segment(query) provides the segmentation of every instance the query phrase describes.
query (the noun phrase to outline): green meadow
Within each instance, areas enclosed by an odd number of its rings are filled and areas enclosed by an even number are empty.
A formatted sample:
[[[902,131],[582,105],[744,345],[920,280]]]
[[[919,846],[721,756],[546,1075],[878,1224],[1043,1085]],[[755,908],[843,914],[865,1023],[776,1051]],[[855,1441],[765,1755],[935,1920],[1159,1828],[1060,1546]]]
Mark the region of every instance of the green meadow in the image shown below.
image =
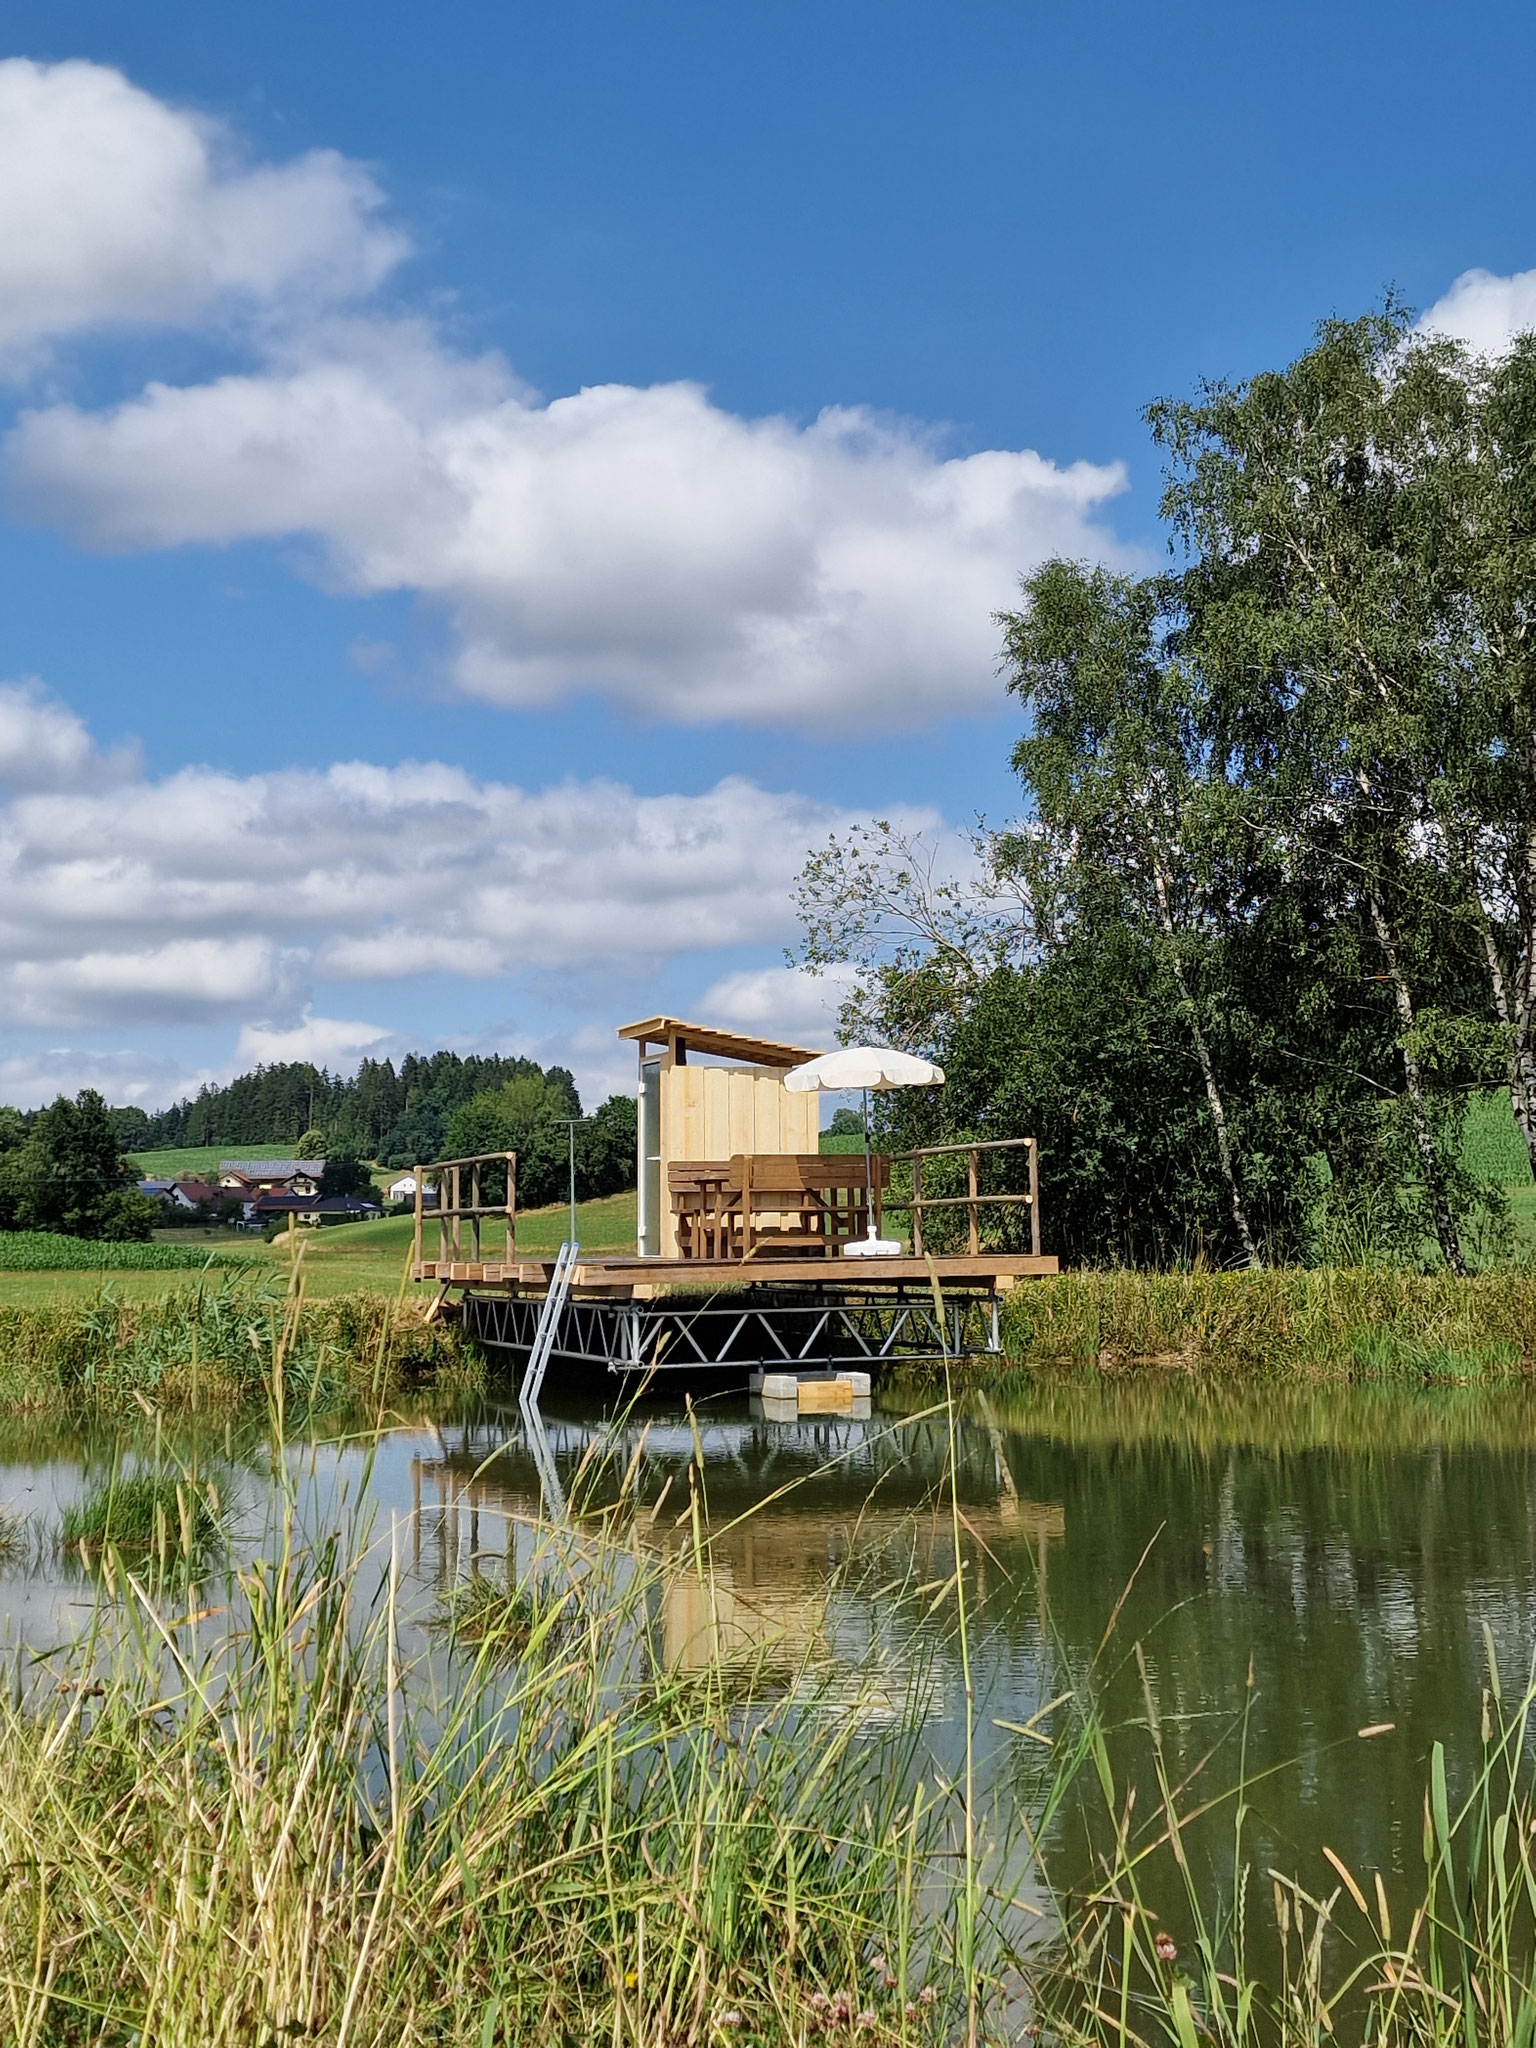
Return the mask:
[[[132,1154],[132,1163],[142,1178],[166,1180],[185,1177],[204,1179],[215,1173],[221,1161],[227,1159],[261,1160],[294,1156],[292,1146],[227,1143],[213,1146],[168,1148]]]
[[[119,1247],[125,1264],[119,1269],[0,1271],[0,1306],[82,1301],[99,1294],[107,1280],[115,1296],[143,1301],[187,1282],[186,1265],[196,1265],[200,1251],[253,1276],[267,1274],[286,1280],[290,1257],[286,1232],[269,1245],[260,1238],[231,1230],[166,1232],[166,1251],[186,1253],[181,1271],[137,1271],[140,1259],[161,1247]],[[363,1223],[297,1230],[293,1236],[303,1247],[306,1294],[322,1299],[362,1291],[395,1293],[404,1281],[413,1239],[413,1217],[400,1215]],[[577,1206],[579,1240],[590,1252],[634,1250],[637,1196],[633,1191]],[[564,1204],[518,1215],[517,1250],[529,1256],[552,1256],[569,1229],[569,1209]],[[490,1222],[482,1238],[488,1256],[498,1256],[504,1241],[499,1226]],[[424,1240],[427,1257],[437,1254],[437,1223],[428,1217]],[[61,1259],[72,1240],[59,1240]]]

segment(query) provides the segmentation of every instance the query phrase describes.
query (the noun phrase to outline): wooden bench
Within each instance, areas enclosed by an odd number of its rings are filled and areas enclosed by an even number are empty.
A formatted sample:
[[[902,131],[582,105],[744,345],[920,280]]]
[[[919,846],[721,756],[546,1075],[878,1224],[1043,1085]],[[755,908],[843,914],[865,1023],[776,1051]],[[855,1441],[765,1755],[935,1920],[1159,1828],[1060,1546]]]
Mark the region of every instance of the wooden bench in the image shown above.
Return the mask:
[[[869,1208],[864,1155],[778,1154],[736,1154],[728,1161],[683,1161],[669,1164],[668,1187],[681,1259],[735,1260],[761,1256],[835,1256],[849,1239],[866,1235]],[[876,1230],[880,1228],[884,1192],[889,1186],[891,1163],[886,1155],[873,1155],[870,1168]]]

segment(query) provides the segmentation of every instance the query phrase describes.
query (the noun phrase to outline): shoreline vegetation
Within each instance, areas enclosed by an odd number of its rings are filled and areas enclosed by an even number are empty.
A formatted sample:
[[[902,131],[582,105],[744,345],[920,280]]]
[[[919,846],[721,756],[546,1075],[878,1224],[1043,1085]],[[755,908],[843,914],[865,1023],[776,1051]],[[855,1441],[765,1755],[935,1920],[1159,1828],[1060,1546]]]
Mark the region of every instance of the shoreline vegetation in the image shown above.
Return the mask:
[[[1302,1384],[1348,1381],[1400,1386],[1516,1383],[1536,1373],[1536,1272],[1500,1272],[1459,1280],[1443,1274],[1340,1268],[1219,1274],[1088,1271],[1025,1281],[1006,1298],[1001,1314],[1002,1359],[974,1354],[957,1367],[961,1382],[980,1387],[1040,1386],[1088,1374],[1099,1380],[1185,1375],[1194,1383],[1275,1379]],[[278,1357],[287,1399],[386,1397],[427,1384],[465,1393],[485,1384],[486,1360],[450,1315],[427,1321],[430,1290],[402,1285],[310,1294],[302,1257],[297,1286],[284,1267],[242,1259],[198,1273],[68,1274],[95,1283],[88,1294],[0,1304],[0,1413],[151,1400],[159,1406],[239,1404],[267,1400]],[[931,1384],[929,1368],[896,1371],[895,1384]]]
[[[427,1379],[446,1392],[470,1392],[483,1383],[484,1367],[477,1349],[450,1320],[424,1322],[426,1302],[368,1291],[307,1300],[301,1285],[224,1270],[149,1298],[130,1299],[108,1287],[84,1302],[0,1306],[0,1412],[33,1412],[84,1407],[125,1409],[147,1401],[162,1407],[214,1408],[269,1403],[276,1388],[289,1404],[350,1399],[386,1400]]]
[[[1500,1271],[1467,1277],[1385,1268],[1264,1269],[1231,1273],[1088,1270],[1025,1282],[1007,1296],[1001,1320],[1007,1363],[982,1372],[1094,1367],[1107,1372],[1156,1367],[1208,1373],[1416,1379],[1481,1379],[1520,1374],[1536,1366],[1536,1271]]]
[[[120,1500],[121,1547],[105,1511],[76,1533],[92,1554],[96,1595],[90,1624],[0,1697],[0,2015],[17,2048],[90,2041],[437,2043],[497,2048],[528,2042],[978,2045],[1039,2039],[1066,2048],[1254,2048],[1357,2040],[1525,2048],[1536,2024],[1531,1978],[1536,1822],[1525,1755],[1535,1694],[1503,1683],[1489,1644],[1480,1749],[1464,1774],[1437,1741],[1426,1761],[1423,1840],[1354,1870],[1322,1843],[1298,1844],[1283,1870],[1267,1869],[1239,1707],[1230,1741],[1185,1772],[1141,1647],[1116,1638],[1116,1603],[1097,1656],[1023,1725],[993,1721],[970,1689],[974,1630],[967,1534],[950,1486],[937,1578],[902,1568],[889,1541],[838,1568],[850,1580],[874,1570],[888,1607],[926,1635],[925,1658],[835,1649],[830,1625],[798,1649],[723,1641],[701,1471],[682,1543],[660,1542],[633,1464],[601,1452],[585,1463],[567,1519],[508,1521],[505,1553],[477,1552],[467,1578],[424,1616],[405,1602],[399,1527],[302,1535],[296,1497],[284,1490],[249,1561],[204,1567],[218,1530],[195,1525],[192,1476]],[[1142,1707],[1128,1726],[1101,1707],[1108,1645],[1141,1671]],[[960,1724],[964,1769],[939,1771],[923,1733],[937,1709]],[[658,1617],[687,1613],[696,1627],[680,1647]],[[984,1776],[971,1759],[984,1731],[998,1766]]]

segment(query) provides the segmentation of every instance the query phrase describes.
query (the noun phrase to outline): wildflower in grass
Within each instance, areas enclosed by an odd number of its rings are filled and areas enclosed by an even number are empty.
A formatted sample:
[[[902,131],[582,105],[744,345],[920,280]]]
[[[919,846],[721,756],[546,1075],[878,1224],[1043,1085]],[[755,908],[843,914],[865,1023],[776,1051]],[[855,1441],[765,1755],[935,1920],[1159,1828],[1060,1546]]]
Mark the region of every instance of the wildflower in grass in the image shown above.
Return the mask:
[[[1157,1934],[1154,1945],[1156,1956],[1162,1963],[1171,1963],[1177,1959],[1178,1951],[1175,1941],[1167,1932]]]

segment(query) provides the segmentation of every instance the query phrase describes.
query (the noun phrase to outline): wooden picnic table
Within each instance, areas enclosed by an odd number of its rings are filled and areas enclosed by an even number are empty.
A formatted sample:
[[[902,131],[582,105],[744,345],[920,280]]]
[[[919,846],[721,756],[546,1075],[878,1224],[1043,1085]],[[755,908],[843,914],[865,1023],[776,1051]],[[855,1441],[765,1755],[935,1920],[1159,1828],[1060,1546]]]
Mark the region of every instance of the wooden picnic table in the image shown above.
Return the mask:
[[[870,1209],[863,1154],[738,1154],[725,1161],[675,1161],[668,1166],[668,1185],[680,1258],[717,1261],[767,1256],[836,1257],[848,1240],[866,1235]],[[891,1161],[887,1155],[872,1155],[870,1166],[876,1232],[880,1229],[884,1192],[889,1186]]]

